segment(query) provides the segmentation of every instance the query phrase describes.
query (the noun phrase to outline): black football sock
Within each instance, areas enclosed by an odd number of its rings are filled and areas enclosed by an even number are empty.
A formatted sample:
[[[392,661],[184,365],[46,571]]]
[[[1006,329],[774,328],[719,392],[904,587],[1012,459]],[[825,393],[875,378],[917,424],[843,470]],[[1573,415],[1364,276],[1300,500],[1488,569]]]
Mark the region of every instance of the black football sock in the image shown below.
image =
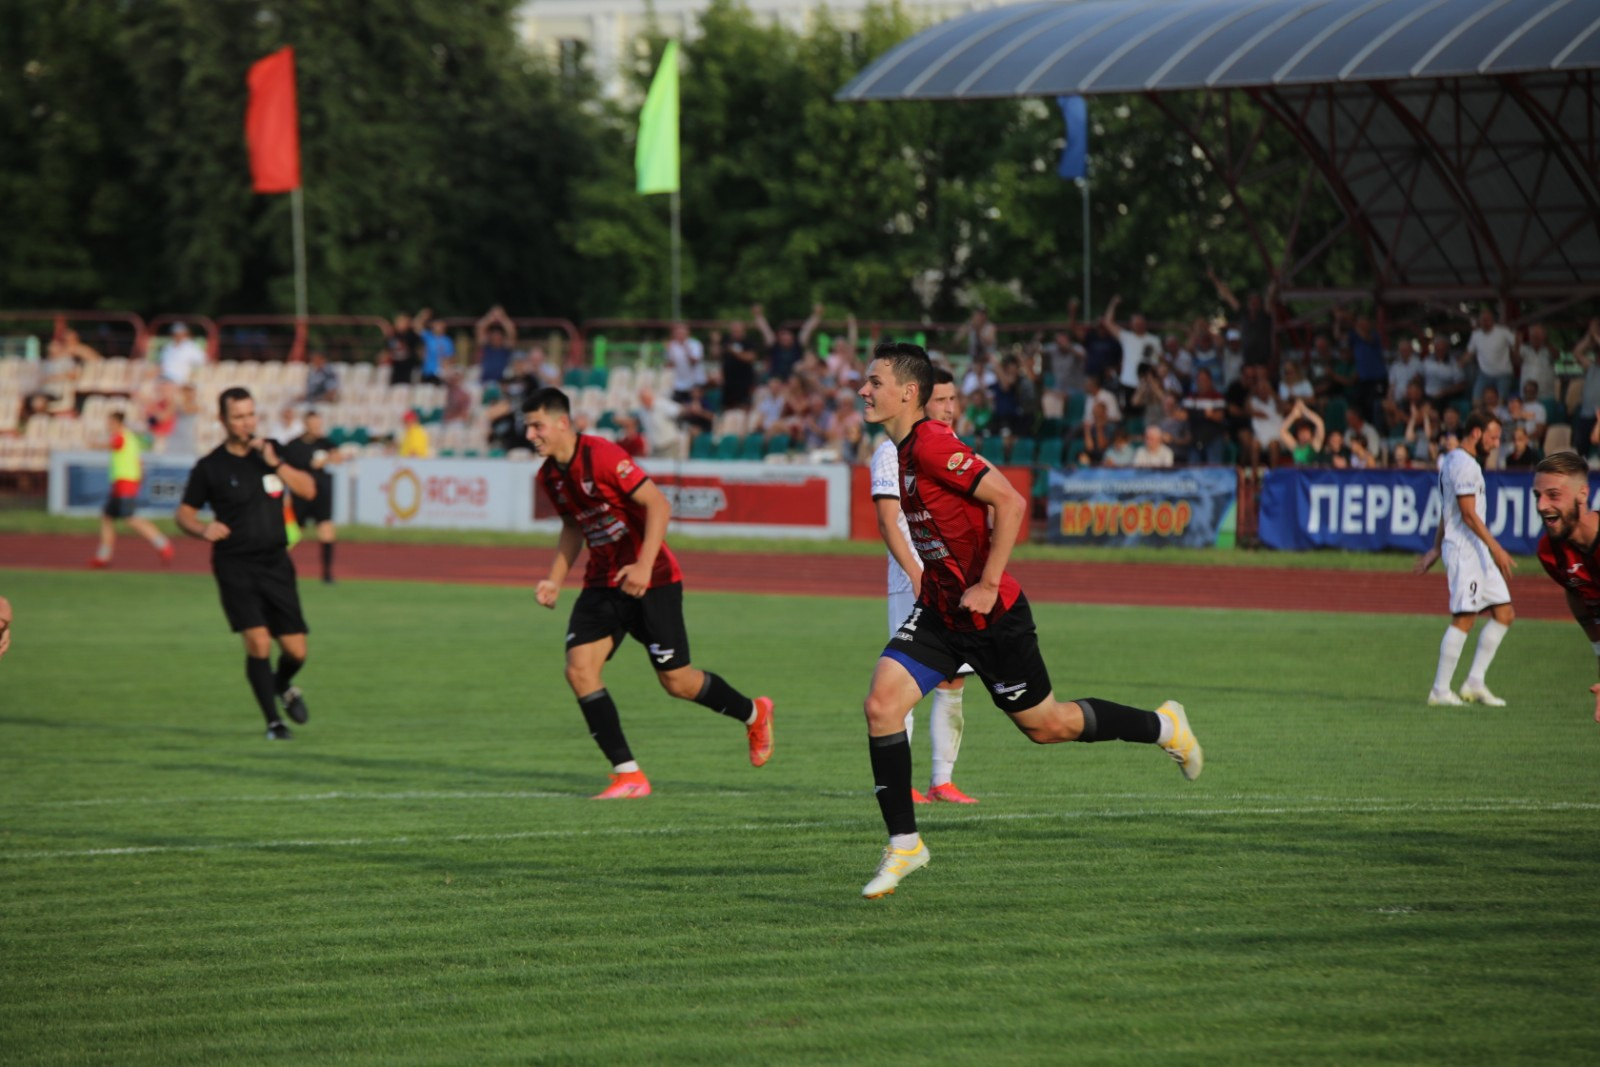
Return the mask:
[[[1099,698],[1081,699],[1075,701],[1082,710],[1084,721],[1083,733],[1075,740],[1082,742],[1093,742],[1113,740],[1152,744],[1159,740],[1161,724],[1160,718],[1155,712],[1138,709]]]
[[[869,737],[869,751],[875,786],[875,794],[889,835],[915,834],[918,830],[911,795],[912,762],[909,738],[904,730],[895,734],[878,737]]]
[[[304,660],[292,656],[286,652],[280,652],[275,675],[276,692],[283,695],[290,687],[292,680],[304,664]]]
[[[712,672],[706,671],[704,675],[704,682],[699,694],[693,698],[693,702],[723,715],[734,718],[740,722],[748,724],[754,713],[753,701],[741,694]]]
[[[274,683],[274,675],[269,658],[265,657],[258,658],[247,656],[246,667],[246,674],[259,706],[268,724],[281,722],[276,703]]]
[[[322,542],[321,547],[322,574],[324,581],[332,580],[332,573],[334,546],[334,542]]]
[[[608,691],[603,688],[578,699],[579,704],[593,739],[613,766],[633,761],[633,757],[622,731],[618,710]]]

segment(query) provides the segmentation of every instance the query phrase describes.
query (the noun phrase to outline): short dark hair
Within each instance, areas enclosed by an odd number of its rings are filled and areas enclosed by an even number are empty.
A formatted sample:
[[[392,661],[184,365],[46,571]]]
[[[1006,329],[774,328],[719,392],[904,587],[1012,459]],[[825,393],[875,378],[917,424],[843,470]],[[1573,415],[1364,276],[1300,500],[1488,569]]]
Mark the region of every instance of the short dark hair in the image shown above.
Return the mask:
[[[926,351],[921,345],[903,341],[880,341],[873,348],[873,359],[887,364],[892,367],[897,381],[902,384],[913,383],[918,387],[918,408],[925,405],[934,385],[934,369]]]
[[[1583,457],[1574,451],[1566,450],[1552,453],[1538,462],[1534,469],[1536,474],[1552,473],[1567,476],[1580,476],[1587,480],[1589,473],[1589,468]]]
[[[219,418],[226,420],[228,416],[228,407],[230,403],[254,399],[248,389],[241,387],[230,387],[220,394],[218,400],[218,410]]]
[[[122,410],[117,409],[109,412],[109,418],[119,424],[125,424],[126,420],[126,416]]]
[[[562,390],[552,387],[544,387],[525,398],[521,408],[524,413],[540,411],[571,417],[571,406],[569,398]]]
[[[944,367],[936,366],[933,369],[933,386],[949,384],[953,385],[955,381],[954,373]]]
[[[1462,426],[1462,437],[1469,436],[1474,430],[1485,431],[1490,424],[1501,425],[1501,420],[1491,412],[1478,410],[1470,413]]]

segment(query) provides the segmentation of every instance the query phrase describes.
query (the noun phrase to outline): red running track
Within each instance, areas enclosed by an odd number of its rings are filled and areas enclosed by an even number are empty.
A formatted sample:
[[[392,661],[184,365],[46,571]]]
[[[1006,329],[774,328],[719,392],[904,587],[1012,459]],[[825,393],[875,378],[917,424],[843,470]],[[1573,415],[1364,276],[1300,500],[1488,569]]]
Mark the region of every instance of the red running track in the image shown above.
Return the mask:
[[[1446,586],[1441,571],[1419,577],[1404,573],[1251,566],[1016,561],[1010,569],[1034,602],[1439,615],[1446,614]],[[688,589],[781,594],[882,596],[885,585],[885,557],[719,552],[699,549],[679,555]],[[497,585],[533,584],[548,568],[554,549],[367,543],[346,543],[338,545],[336,575],[341,580],[408,580]],[[0,535],[0,568],[84,570],[97,542],[90,536]],[[1514,576],[1511,587],[1517,611],[1523,618],[1570,619],[1561,591],[1541,572]],[[163,569],[151,549],[132,534],[119,537],[114,569],[143,572]],[[197,541],[183,540],[171,570],[183,573],[209,573],[209,549]],[[296,551],[302,573],[315,574],[316,549],[307,543]]]

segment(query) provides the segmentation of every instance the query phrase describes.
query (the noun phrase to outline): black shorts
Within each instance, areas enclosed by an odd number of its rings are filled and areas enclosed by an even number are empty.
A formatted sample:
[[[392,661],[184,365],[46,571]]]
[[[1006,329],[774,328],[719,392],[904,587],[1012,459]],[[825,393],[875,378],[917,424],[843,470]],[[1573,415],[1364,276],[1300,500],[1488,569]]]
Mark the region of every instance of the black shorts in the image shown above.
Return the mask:
[[[332,493],[330,488],[318,484],[316,497],[309,501],[296,495],[292,497],[293,511],[296,523],[302,526],[310,522],[318,523],[332,521]]]
[[[213,559],[213,572],[218,584],[221,602],[233,632],[259,627],[266,627],[271,635],[306,634],[309,630],[302,613],[298,594],[295,570],[286,550],[264,557],[238,558],[222,557]]]
[[[1041,704],[1053,690],[1038,644],[1036,629],[1026,597],[1020,594],[1012,607],[985,631],[956,631],[947,628],[942,619],[919,602],[889,641],[883,654],[905,665],[927,693],[939,682],[954,679],[963,664],[968,664],[989,689],[994,706],[1010,714],[1025,711]]]
[[[137,498],[133,497],[120,496],[110,493],[104,505],[102,514],[106,517],[112,519],[125,519],[134,517]]]
[[[688,638],[683,616],[683,589],[681,581],[670,584],[649,589],[641,599],[629,596],[618,588],[584,588],[575,603],[568,626],[567,646],[576,647],[611,638],[614,643],[608,658],[620,647],[624,636],[631,636],[645,648],[654,670],[665,673],[691,664]]]

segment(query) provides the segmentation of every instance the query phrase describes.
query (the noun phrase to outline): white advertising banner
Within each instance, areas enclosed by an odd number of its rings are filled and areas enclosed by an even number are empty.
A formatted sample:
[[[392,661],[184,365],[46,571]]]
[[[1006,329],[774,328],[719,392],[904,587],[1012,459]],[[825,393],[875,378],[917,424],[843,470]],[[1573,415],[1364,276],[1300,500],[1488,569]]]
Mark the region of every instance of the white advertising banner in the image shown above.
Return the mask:
[[[356,523],[394,528],[446,528],[511,530],[517,527],[515,516],[526,512],[524,483],[528,483],[536,465],[501,459],[403,459],[384,457],[361,457],[354,465]]]

